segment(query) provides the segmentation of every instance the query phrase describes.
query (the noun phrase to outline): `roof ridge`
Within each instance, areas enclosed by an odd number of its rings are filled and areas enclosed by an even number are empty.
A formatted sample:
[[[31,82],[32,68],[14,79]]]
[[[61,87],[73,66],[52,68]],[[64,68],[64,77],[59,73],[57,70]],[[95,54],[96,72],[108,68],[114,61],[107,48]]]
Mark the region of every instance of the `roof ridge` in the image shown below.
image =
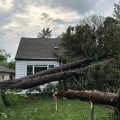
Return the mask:
[[[28,37],[21,37],[21,39],[61,39],[59,38],[40,38]]]

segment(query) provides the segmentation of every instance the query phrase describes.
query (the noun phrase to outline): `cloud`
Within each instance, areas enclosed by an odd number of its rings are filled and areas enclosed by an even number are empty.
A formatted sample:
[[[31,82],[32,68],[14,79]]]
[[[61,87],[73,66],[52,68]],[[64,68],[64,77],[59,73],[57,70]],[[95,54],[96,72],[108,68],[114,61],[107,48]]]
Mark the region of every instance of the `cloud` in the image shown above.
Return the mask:
[[[13,2],[12,4],[13,0],[0,0],[0,12],[4,12],[10,10],[12,8],[13,4]]]
[[[15,29],[15,30],[20,28],[22,26],[20,24],[14,21],[10,22],[12,23],[9,23],[2,27],[2,29],[12,29],[10,30],[14,29]]]
[[[55,19],[52,21],[55,22],[59,24],[63,24],[67,23],[67,22],[59,18]]]
[[[0,19],[1,17],[0,24],[0,38],[1,36],[0,42],[0,46],[8,51],[12,54],[12,58],[14,58],[16,53],[19,42],[21,37],[36,37],[38,33],[39,32],[44,28],[50,27],[53,31],[52,33],[52,37],[55,37],[66,31],[66,29],[69,25],[73,25],[77,24],[82,17],[87,14],[91,14],[94,13],[104,15],[112,15],[113,5],[114,2],[118,2],[118,0],[109,0],[109,2],[106,0],[56,0],[0,0]]]
[[[50,17],[48,16],[50,15],[46,13],[42,13],[43,19],[46,18]]]

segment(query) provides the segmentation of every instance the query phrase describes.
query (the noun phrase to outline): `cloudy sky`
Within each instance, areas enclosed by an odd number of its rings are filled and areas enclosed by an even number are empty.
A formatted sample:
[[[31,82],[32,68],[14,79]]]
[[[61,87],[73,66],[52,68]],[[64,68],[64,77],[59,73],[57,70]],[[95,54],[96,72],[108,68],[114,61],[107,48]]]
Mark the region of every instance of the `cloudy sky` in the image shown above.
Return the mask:
[[[118,3],[119,0],[0,0],[0,47],[5,50],[9,53],[11,53],[12,58],[10,59],[14,59],[20,40],[21,37],[36,37],[39,31],[40,31],[44,28],[50,27],[53,31],[52,33],[52,37],[55,37],[59,35],[66,30],[66,29],[69,25],[73,25],[77,24],[82,17],[86,15],[92,14],[96,14],[106,16],[112,16],[113,12],[113,7],[114,3]]]

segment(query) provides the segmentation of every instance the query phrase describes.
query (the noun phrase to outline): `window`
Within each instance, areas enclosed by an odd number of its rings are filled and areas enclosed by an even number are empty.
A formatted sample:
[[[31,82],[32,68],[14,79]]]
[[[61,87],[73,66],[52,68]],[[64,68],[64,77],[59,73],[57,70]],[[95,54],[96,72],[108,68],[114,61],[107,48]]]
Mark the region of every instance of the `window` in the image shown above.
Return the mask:
[[[33,74],[33,65],[27,65],[27,75],[29,75]]]
[[[47,65],[34,65],[34,73],[36,73],[47,69]]]
[[[54,68],[54,65],[49,65],[49,68]]]
[[[27,65],[27,75],[29,75],[42,71],[47,69],[47,65]]]
[[[2,75],[2,79],[4,80],[4,75]]]

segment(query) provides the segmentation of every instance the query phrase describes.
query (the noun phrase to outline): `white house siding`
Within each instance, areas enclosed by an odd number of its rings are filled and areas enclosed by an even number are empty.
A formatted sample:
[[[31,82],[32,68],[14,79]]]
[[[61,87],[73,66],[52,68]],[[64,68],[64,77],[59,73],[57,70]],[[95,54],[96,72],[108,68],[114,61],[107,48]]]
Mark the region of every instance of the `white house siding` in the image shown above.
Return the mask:
[[[16,75],[16,79],[23,77],[27,75],[27,65],[47,65],[47,70],[49,67],[49,65],[53,65],[56,66],[54,67],[59,66],[59,62],[55,61],[18,61],[17,59],[16,64],[16,73],[15,71]]]
[[[59,62],[55,61],[18,61],[17,59],[16,64],[16,73],[15,71],[16,75],[15,74],[16,78],[16,79],[21,78],[27,76],[27,65],[47,65],[47,70],[49,67],[49,65],[54,65],[54,67],[55,67],[59,66]],[[47,84],[43,85],[41,85],[40,88],[43,89]],[[57,82],[50,82],[53,84],[59,83]]]
[[[9,80],[10,78],[10,73],[0,73],[0,82],[5,80]],[[4,77],[4,78],[3,79],[3,77]]]

